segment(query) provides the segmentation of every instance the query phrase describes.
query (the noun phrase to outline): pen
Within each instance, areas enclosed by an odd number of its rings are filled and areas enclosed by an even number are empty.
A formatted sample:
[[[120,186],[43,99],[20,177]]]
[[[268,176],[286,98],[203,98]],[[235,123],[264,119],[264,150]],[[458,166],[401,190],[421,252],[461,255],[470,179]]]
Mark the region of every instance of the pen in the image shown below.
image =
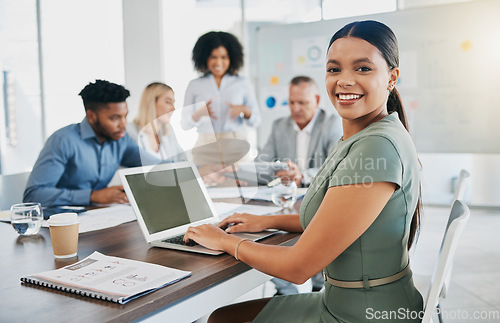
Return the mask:
[[[267,184],[268,187],[272,187],[275,186],[281,182],[281,178],[278,177],[274,179]]]

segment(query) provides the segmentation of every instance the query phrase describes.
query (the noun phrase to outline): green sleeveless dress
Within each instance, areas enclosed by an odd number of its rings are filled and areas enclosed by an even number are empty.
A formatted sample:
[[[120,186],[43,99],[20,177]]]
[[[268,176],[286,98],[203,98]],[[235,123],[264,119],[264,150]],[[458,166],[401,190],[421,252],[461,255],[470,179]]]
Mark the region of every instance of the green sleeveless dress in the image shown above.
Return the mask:
[[[368,185],[374,182],[391,182],[397,184],[397,189],[375,221],[359,238],[324,269],[331,278],[344,281],[356,281],[381,278],[393,275],[406,267],[409,260],[407,248],[410,224],[417,204],[420,183],[419,164],[414,146],[410,136],[399,120],[397,113],[392,113],[379,121],[374,123],[346,140],[341,139],[329,156],[312,182],[302,203],[300,211],[300,220],[303,228],[307,227],[320,205],[329,187],[353,184]],[[378,321],[419,322],[423,304],[422,297],[414,285],[411,272],[403,278],[390,284],[369,288],[347,289],[333,286],[326,282],[324,292],[279,296],[273,297],[253,322],[374,322]],[[352,203],[362,203],[362,201],[352,201]]]

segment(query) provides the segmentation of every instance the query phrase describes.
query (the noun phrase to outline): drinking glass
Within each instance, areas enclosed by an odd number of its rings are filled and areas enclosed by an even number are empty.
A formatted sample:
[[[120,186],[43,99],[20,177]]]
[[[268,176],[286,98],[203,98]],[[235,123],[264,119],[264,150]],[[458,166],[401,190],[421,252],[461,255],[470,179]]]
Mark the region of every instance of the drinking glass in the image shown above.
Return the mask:
[[[275,205],[286,209],[291,210],[297,199],[297,187],[296,182],[292,181],[288,183],[281,183],[276,185],[272,187],[272,200]]]
[[[21,235],[28,236],[37,234],[42,225],[43,219],[43,214],[42,207],[40,203],[21,203],[19,204],[15,204],[11,206],[11,223],[15,230]]]

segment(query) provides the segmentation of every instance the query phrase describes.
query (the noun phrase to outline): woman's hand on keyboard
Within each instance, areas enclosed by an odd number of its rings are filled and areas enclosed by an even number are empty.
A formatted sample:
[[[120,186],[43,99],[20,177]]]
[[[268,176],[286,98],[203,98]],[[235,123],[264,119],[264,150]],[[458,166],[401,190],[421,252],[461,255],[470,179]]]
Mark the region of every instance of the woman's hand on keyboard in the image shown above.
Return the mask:
[[[269,228],[267,225],[266,217],[244,213],[235,213],[221,221],[218,225],[221,228],[227,228],[224,230],[228,233],[245,232],[260,232],[265,230]]]
[[[224,250],[222,245],[222,241],[228,236],[225,232],[218,227],[214,225],[210,224],[206,224],[194,227],[189,227],[184,235],[183,239],[186,244],[190,240],[194,240],[199,244],[207,248],[214,250]]]

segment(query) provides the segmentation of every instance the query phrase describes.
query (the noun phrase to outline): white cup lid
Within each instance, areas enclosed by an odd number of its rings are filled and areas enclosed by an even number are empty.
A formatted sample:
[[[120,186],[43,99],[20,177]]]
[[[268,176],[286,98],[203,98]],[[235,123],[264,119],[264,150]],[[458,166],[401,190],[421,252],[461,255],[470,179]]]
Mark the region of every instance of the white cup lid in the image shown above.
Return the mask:
[[[68,225],[71,224],[78,223],[78,217],[77,213],[61,213],[57,214],[51,215],[47,222],[48,222],[49,225],[56,226]]]

